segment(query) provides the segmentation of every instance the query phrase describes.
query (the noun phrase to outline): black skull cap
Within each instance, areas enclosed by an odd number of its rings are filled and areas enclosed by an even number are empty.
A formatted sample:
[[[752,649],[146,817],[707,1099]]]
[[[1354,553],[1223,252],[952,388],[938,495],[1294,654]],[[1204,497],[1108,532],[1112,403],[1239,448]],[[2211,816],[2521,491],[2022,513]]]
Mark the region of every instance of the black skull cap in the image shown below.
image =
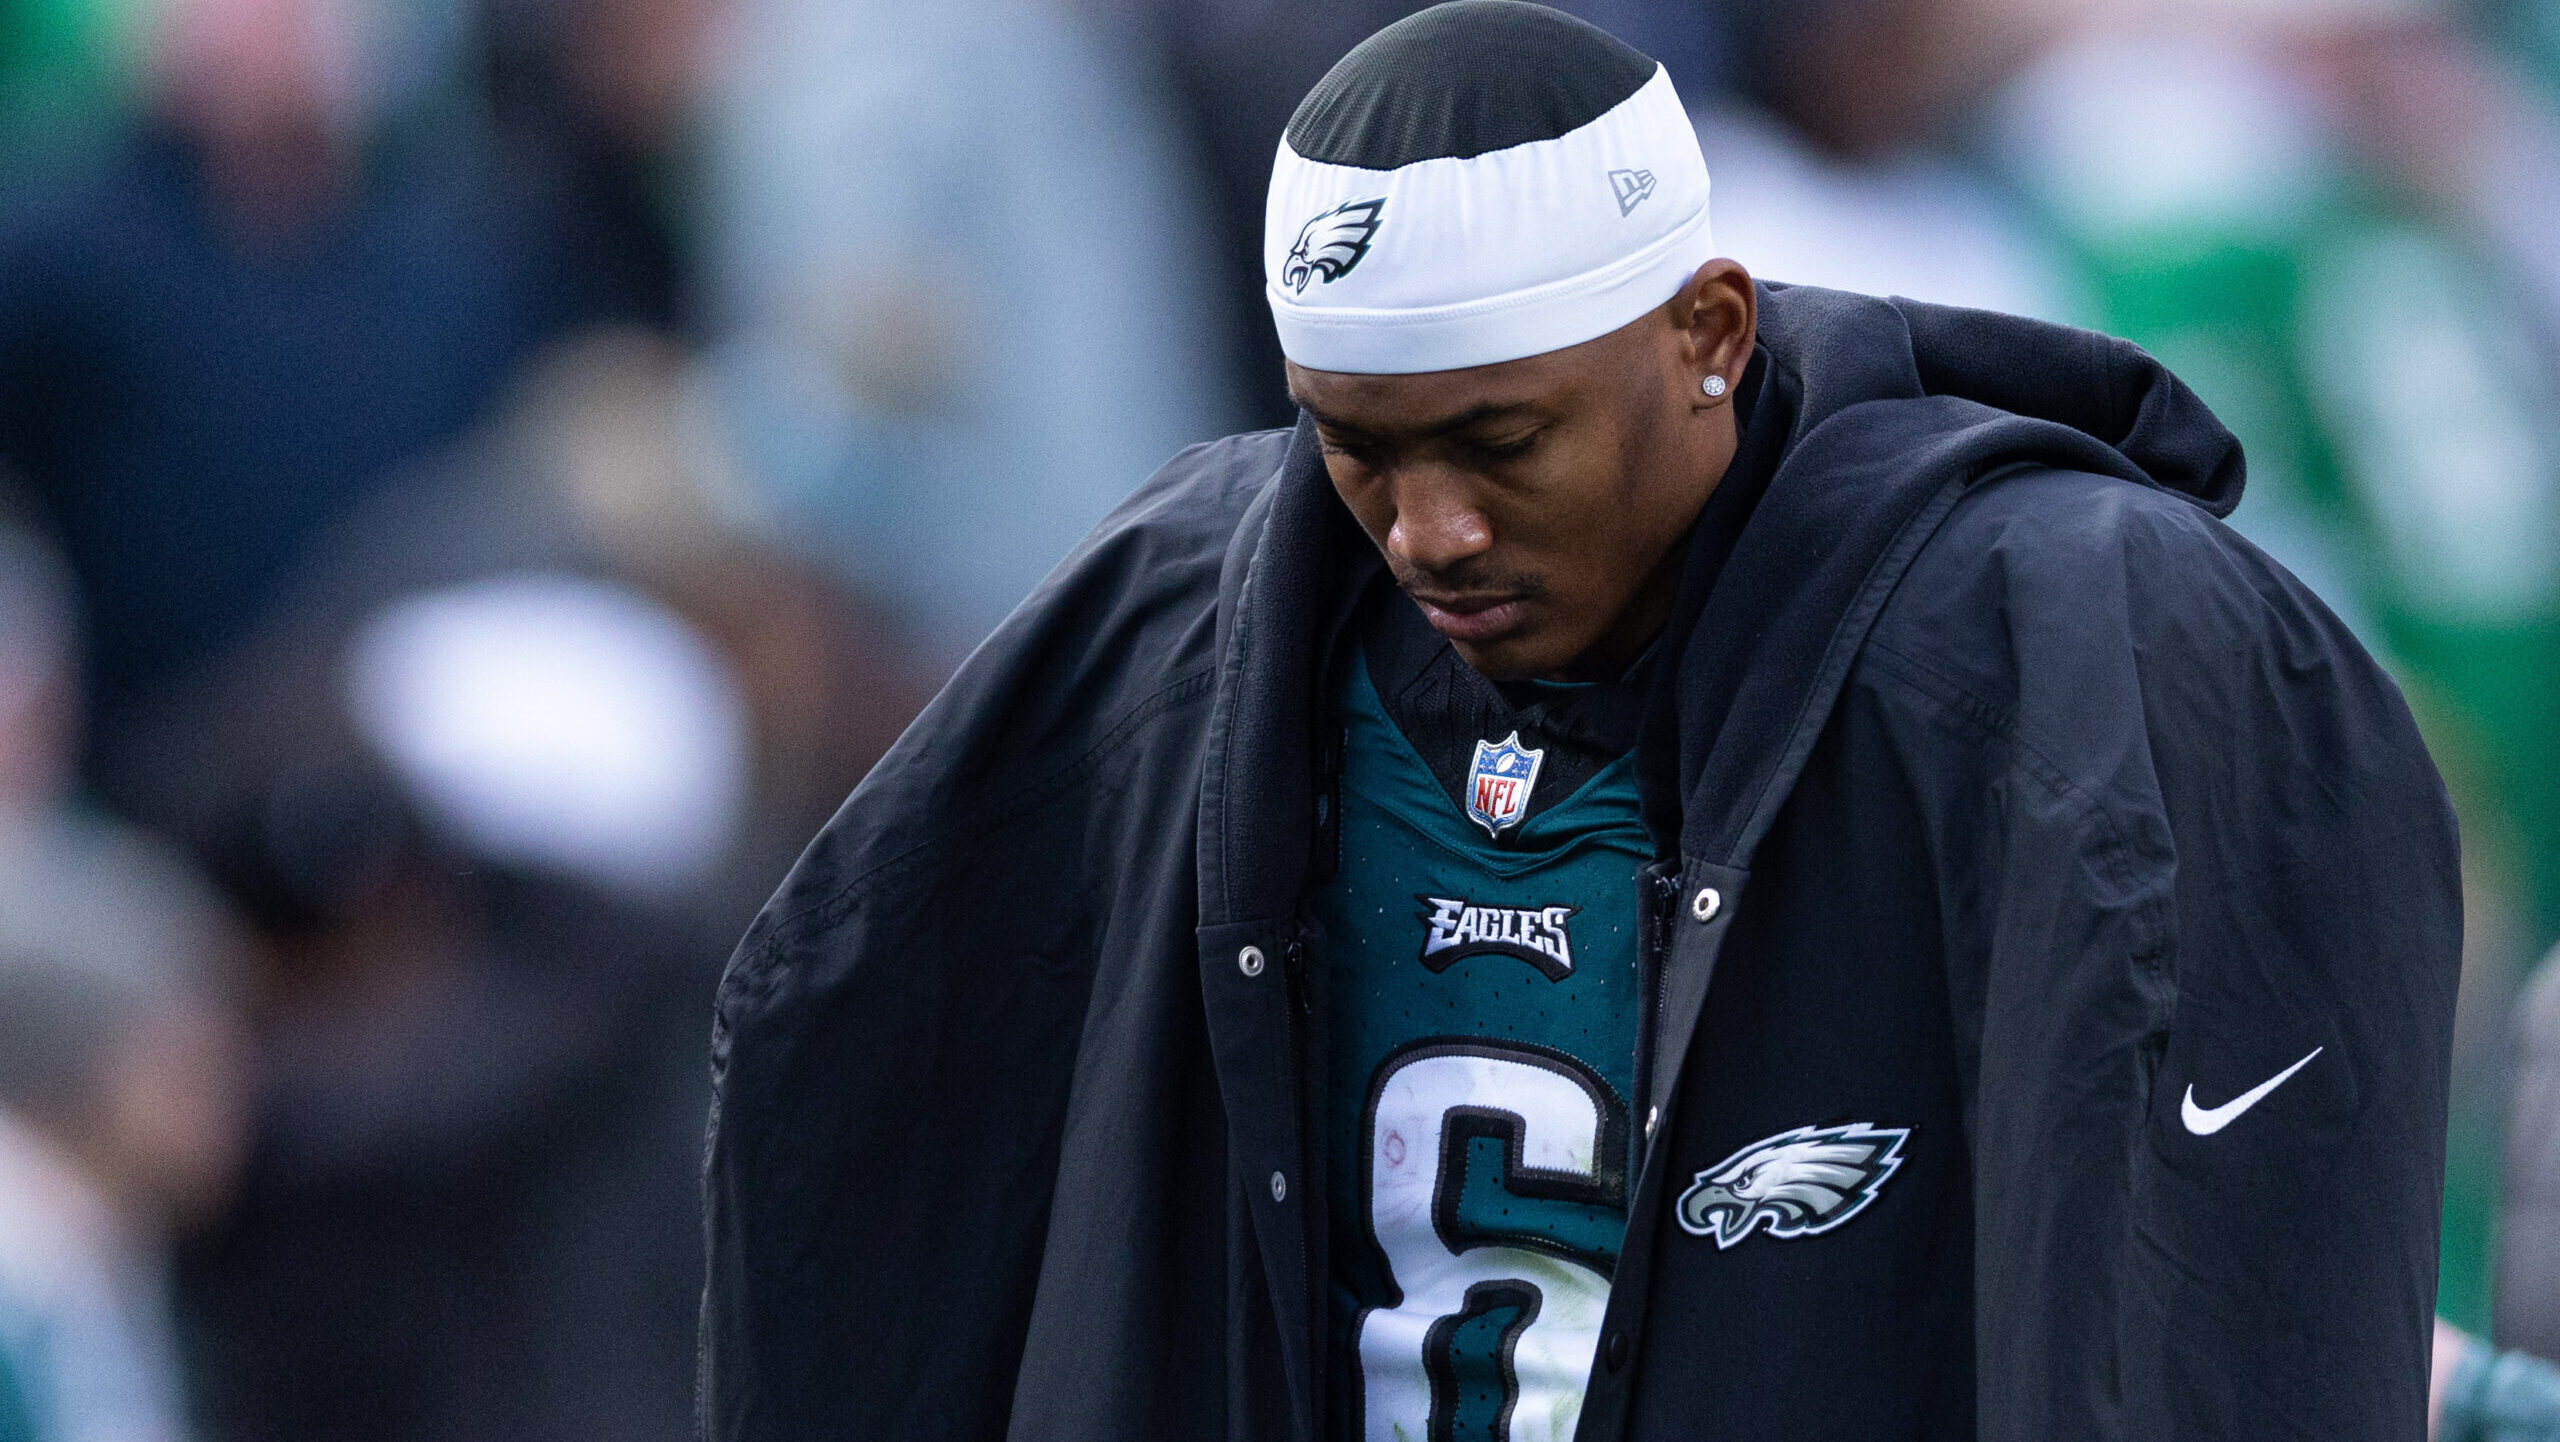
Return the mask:
[[[1599,118],[1634,94],[1656,73],[1657,62],[1595,26],[1553,8],[1518,0],[1449,0],[1384,27],[1347,53],[1303,99],[1285,133],[1290,149],[1309,161],[1373,170],[1392,170],[1425,159],[1469,157],[1562,136]]]

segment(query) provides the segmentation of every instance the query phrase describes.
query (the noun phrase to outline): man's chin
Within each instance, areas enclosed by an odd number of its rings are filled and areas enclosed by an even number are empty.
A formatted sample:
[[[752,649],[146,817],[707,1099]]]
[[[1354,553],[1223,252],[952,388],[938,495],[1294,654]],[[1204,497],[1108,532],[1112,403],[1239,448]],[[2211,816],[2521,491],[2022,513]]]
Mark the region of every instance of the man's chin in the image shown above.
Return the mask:
[[[1467,665],[1488,679],[1503,682],[1549,678],[1563,670],[1569,658],[1554,656],[1552,646],[1538,644],[1547,638],[1532,630],[1524,634],[1509,635],[1482,643],[1451,640],[1452,647]]]

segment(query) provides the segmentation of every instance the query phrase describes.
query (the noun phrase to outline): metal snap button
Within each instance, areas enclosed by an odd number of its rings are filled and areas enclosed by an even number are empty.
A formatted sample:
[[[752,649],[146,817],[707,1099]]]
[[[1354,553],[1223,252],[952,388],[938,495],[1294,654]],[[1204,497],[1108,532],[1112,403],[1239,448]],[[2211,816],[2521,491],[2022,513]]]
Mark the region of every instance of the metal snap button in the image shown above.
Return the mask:
[[[1270,1177],[1270,1187],[1275,1202],[1285,1202],[1287,1193],[1287,1183],[1283,1173],[1276,1171]]]
[[[1657,1130],[1659,1119],[1659,1107],[1649,1108],[1644,1127],[1644,1134],[1647,1140],[1651,1140]]]
[[[1611,1333],[1603,1350],[1605,1364],[1611,1372],[1619,1370],[1624,1364],[1627,1358],[1629,1346],[1626,1334],[1622,1331]]]
[[[1265,967],[1265,955],[1258,946],[1247,945],[1238,954],[1237,963],[1242,974],[1248,978],[1260,976]]]
[[[1697,921],[1704,923],[1710,922],[1719,914],[1721,907],[1721,895],[1715,887],[1705,887],[1698,891],[1692,902],[1692,912]]]

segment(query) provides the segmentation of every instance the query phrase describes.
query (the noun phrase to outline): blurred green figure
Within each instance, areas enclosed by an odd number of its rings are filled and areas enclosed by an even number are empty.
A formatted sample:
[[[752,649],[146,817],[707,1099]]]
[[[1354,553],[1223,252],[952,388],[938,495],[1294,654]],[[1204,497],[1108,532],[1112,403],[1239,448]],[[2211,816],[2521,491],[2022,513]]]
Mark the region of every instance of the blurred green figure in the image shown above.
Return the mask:
[[[22,162],[30,149],[92,126],[123,104],[129,94],[142,0],[0,0],[0,161]]]

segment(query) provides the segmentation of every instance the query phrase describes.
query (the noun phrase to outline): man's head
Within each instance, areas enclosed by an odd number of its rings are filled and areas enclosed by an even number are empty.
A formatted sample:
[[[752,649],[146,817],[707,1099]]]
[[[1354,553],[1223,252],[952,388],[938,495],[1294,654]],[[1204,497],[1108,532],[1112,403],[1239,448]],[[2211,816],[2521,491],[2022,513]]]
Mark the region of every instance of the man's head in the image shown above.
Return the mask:
[[[1626,664],[1667,614],[1678,571],[1677,545],[1736,449],[1731,396],[1751,355],[1756,317],[1750,278],[1736,264],[1711,258],[1705,169],[1685,113],[1658,66],[1602,32],[1553,10],[1508,0],[1457,0],[1392,25],[1345,57],[1298,109],[1276,164],[1266,228],[1266,277],[1294,396],[1317,422],[1333,484],[1418,604],[1470,664],[1492,677],[1600,676]]]
[[[1630,662],[1667,614],[1679,571],[1676,547],[1738,445],[1730,395],[1749,359],[1755,317],[1750,279],[1731,261],[1711,262],[1672,300],[1618,330],[1565,349],[1479,367],[1409,375],[1360,375],[1288,367],[1292,394],[1316,421],[1335,488],[1424,614],[1477,670],[1494,677],[1604,678]],[[1725,383],[1723,398],[1704,393],[1710,374]]]

